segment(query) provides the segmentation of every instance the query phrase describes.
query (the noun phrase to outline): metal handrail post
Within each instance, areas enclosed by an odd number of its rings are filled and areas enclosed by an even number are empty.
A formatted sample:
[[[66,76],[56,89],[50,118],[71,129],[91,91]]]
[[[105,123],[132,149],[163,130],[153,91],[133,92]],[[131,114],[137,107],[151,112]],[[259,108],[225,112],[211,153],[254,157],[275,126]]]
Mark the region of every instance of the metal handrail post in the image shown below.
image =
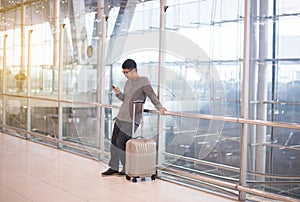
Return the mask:
[[[33,30],[28,30],[28,51],[27,68],[27,75],[26,79],[27,85],[27,89],[26,93],[27,97],[27,130],[26,137],[29,138],[30,138],[31,126],[31,99],[28,98],[30,94],[31,90],[31,35]]]
[[[250,0],[245,0],[244,10],[245,14],[244,19],[244,34],[243,61],[243,68],[242,93],[241,117],[248,119],[249,117],[249,104],[249,72],[250,54],[249,50],[250,44],[250,24],[251,26],[250,11],[251,7],[250,6]],[[240,170],[239,185],[246,187],[247,181],[247,159],[248,153],[247,149],[248,141],[248,124],[243,123],[242,126],[242,130],[240,148]],[[244,201],[246,200],[246,192],[239,190],[239,200]]]

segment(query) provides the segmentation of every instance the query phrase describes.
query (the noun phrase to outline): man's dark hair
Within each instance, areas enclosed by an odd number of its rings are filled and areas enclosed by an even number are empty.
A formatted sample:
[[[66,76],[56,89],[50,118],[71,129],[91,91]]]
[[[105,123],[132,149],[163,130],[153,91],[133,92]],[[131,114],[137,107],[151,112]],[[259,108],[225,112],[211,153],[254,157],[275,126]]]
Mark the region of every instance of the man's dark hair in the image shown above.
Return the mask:
[[[137,66],[136,62],[132,59],[128,59],[124,61],[122,65],[122,69],[129,69],[130,70],[138,68],[137,67]]]

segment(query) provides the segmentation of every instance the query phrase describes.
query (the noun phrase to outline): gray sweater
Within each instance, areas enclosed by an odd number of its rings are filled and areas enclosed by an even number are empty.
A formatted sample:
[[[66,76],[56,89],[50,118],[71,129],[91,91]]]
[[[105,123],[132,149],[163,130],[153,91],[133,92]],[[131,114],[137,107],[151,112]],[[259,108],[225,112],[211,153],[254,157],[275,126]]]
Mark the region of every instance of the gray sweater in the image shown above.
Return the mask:
[[[150,83],[148,78],[143,76],[139,76],[136,80],[127,80],[125,84],[124,91],[124,93],[121,92],[115,95],[123,102],[118,113],[117,118],[122,121],[128,122],[132,122],[133,102],[137,100],[141,100],[145,101],[148,96],[157,110],[159,110],[163,107],[159,100],[158,99]],[[139,124],[141,120],[141,108],[142,110],[141,104],[136,104],[136,118],[135,120],[136,124]]]

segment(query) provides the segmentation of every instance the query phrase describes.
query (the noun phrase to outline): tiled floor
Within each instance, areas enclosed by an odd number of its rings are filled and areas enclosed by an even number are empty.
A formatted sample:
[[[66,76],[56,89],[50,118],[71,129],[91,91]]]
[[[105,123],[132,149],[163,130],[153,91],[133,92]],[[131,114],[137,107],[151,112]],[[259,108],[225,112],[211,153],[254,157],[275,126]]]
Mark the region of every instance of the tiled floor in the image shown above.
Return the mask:
[[[154,181],[148,180],[136,183],[127,180],[123,177],[114,176],[108,177],[102,177],[98,174],[108,167],[103,163],[91,160],[72,154],[15,137],[0,133],[0,202],[27,202],[31,201],[42,202],[82,202],[87,201],[94,202],[98,201],[109,202],[118,201],[127,202],[137,201],[135,202],[146,201],[152,202],[157,201],[161,202],[192,201],[226,202],[231,200],[168,182],[158,179]]]

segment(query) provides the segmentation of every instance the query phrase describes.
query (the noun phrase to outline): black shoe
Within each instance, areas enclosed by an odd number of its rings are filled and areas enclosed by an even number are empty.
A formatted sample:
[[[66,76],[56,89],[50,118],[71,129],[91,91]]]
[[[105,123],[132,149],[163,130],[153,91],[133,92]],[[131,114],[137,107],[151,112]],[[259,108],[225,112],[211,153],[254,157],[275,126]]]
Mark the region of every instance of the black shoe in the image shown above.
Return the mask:
[[[103,176],[110,176],[116,174],[120,173],[119,172],[110,168],[108,170],[100,174]]]
[[[124,176],[125,175],[125,171],[123,170],[118,173],[120,176]]]

